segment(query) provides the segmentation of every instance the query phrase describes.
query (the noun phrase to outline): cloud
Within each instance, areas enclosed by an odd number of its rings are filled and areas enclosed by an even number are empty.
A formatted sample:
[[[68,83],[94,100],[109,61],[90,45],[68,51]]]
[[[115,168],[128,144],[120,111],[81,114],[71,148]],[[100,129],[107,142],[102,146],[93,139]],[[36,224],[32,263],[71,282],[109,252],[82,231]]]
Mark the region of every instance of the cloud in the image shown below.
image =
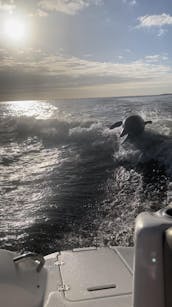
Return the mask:
[[[45,11],[41,9],[37,9],[32,13],[30,13],[30,16],[46,17],[48,16],[48,13]]]
[[[41,8],[47,11],[56,11],[64,13],[70,15],[74,15],[80,11],[92,5],[99,5],[103,3],[103,1],[101,0],[43,0],[39,2],[40,9]]]
[[[166,55],[162,55],[157,54],[153,55],[148,55],[144,57],[146,58],[144,58],[146,62],[150,62],[155,63],[162,61],[164,61],[168,60],[168,56]]]
[[[137,4],[136,0],[123,0],[123,3],[128,4],[131,6],[135,6]]]
[[[132,6],[134,6],[138,3],[134,0],[133,0],[128,3]]]
[[[149,29],[156,29],[156,34],[159,38],[165,35],[168,31],[166,28],[164,29],[165,25],[166,27],[172,25],[172,16],[168,14],[164,13],[163,14],[157,15],[147,15],[138,17],[137,19],[139,23],[135,28],[138,29],[144,28]]]
[[[124,63],[102,62],[77,58],[78,57],[65,57],[59,54],[51,54],[45,53],[40,50],[28,50],[28,52],[18,51],[14,56],[1,48],[0,53],[0,63],[1,87],[10,83],[10,87],[14,84],[22,87],[27,86],[36,87],[36,85],[40,88],[45,86],[50,87],[65,88],[70,87],[89,86],[105,84],[122,84],[133,81],[136,82],[141,82],[144,80],[148,80],[161,78],[172,73],[171,67],[157,63],[162,57],[158,55],[153,55],[145,57],[143,60],[135,61],[128,63]],[[3,82],[3,77],[6,80]]]
[[[19,9],[20,13],[21,13],[26,16],[32,16],[30,17],[36,16],[41,17],[45,17],[49,14],[47,12],[42,9],[38,6],[39,2],[39,0],[32,1],[14,0],[0,0],[0,11],[5,11],[11,13],[12,13],[18,9]]]
[[[25,50],[18,50],[15,54],[4,49],[0,49],[0,99],[36,99],[41,97],[47,99],[54,95],[58,97],[74,97],[103,96],[124,95],[125,91],[130,95],[142,93],[153,93],[151,85],[154,87],[154,91],[158,90],[162,92],[166,86],[170,87],[172,80],[172,68],[163,62],[163,57],[168,57],[165,55],[149,55],[140,60],[127,63],[103,62],[87,59],[75,57],[66,57],[61,54],[50,54],[41,50],[35,50],[31,49]],[[140,93],[139,90],[144,89]]]
[[[171,16],[168,14],[162,13],[164,14],[158,15],[148,15],[142,16],[138,18],[139,24],[137,27],[148,27],[146,28],[153,27],[161,27],[167,25],[172,25],[172,16]]]
[[[0,3],[0,11],[7,11],[12,12],[15,8],[16,7],[13,0],[5,1],[7,0],[1,0]]]
[[[169,31],[166,29],[160,28],[157,35],[159,37],[163,36]]]

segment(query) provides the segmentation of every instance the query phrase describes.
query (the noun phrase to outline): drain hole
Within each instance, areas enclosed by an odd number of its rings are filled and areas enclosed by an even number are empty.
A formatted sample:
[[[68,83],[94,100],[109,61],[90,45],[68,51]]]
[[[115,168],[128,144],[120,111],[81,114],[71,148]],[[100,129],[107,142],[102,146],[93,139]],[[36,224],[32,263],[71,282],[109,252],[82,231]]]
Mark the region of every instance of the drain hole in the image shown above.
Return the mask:
[[[95,291],[104,290],[112,289],[116,288],[116,285],[114,284],[107,284],[109,285],[105,285],[90,287],[86,289],[91,292]]]
[[[165,212],[166,214],[172,217],[172,208],[168,208]]]

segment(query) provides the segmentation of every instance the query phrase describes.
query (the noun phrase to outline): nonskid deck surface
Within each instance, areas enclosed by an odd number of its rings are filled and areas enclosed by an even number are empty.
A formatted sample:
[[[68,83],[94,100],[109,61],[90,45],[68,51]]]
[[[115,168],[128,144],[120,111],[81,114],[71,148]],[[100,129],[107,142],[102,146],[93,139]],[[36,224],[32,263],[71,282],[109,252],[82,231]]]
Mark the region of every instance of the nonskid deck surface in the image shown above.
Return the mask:
[[[132,305],[131,298],[132,290],[133,248],[117,247],[110,247],[97,248],[93,247],[89,248],[75,249],[71,251],[64,251],[47,256],[45,267],[48,269],[49,273],[44,301],[44,307],[62,306],[80,306],[87,307],[98,306],[115,307],[119,306],[124,307],[128,307]]]
[[[106,307],[131,307],[132,282],[133,252],[133,248],[117,247],[103,247],[101,248],[91,247],[89,248],[76,249],[69,251],[58,252],[45,256],[45,266],[38,272],[38,261],[32,258],[28,258],[23,261],[14,262],[14,258],[18,255],[16,253],[4,250],[0,250],[0,306],[11,307],[66,307],[89,307]]]

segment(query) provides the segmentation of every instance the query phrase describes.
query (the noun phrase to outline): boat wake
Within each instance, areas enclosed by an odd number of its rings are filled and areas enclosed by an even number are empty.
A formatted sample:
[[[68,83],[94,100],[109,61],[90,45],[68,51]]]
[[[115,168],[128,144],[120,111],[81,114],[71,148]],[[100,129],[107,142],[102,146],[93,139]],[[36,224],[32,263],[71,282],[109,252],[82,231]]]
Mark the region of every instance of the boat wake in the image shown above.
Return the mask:
[[[107,244],[131,246],[133,241],[134,218],[142,211],[153,211],[166,206],[167,200],[168,186],[172,176],[172,122],[163,118],[153,121],[151,128],[146,129],[144,135],[134,140],[125,140],[120,138],[121,127],[114,131],[109,129],[110,122],[93,118],[84,119],[78,116],[74,118],[68,115],[51,117],[44,119],[37,118],[33,116],[10,116],[2,118],[0,125],[0,166],[2,181],[0,190],[1,194],[0,235],[1,247],[10,247],[16,250],[16,240],[19,249],[27,248],[45,254],[58,249],[66,249],[94,245],[102,246]],[[146,119],[151,119],[149,117],[144,114]],[[8,215],[8,224],[6,220]]]

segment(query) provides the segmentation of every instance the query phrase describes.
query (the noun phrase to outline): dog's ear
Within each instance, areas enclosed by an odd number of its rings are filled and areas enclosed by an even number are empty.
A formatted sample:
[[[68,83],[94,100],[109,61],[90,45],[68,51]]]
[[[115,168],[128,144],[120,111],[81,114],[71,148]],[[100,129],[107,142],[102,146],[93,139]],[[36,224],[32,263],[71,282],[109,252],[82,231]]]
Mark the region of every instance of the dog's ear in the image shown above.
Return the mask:
[[[152,124],[152,121],[150,120],[151,121],[147,121],[146,120],[145,125],[148,124]]]
[[[122,125],[122,121],[118,121],[120,122],[117,122],[112,125],[111,125],[109,129],[113,129]]]

